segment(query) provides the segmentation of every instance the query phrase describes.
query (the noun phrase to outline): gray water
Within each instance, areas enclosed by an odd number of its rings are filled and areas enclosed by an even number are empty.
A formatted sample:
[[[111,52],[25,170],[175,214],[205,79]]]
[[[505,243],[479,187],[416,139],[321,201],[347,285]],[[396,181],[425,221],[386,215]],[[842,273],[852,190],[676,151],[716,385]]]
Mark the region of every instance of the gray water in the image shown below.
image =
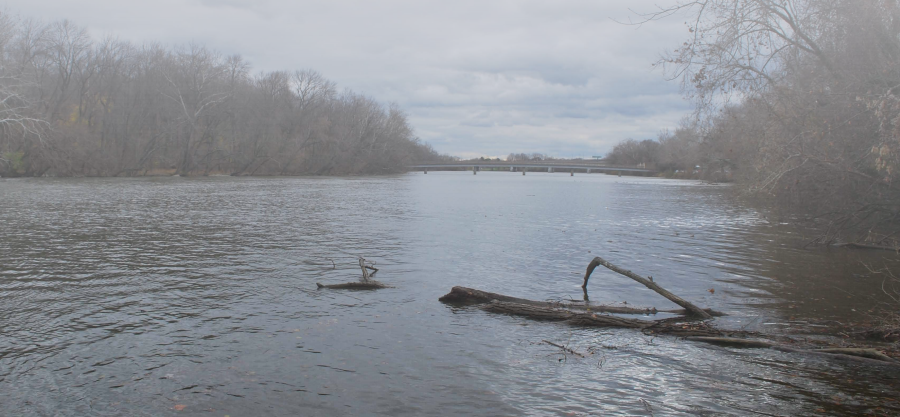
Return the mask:
[[[582,299],[581,280],[585,266],[596,255],[647,276],[686,299],[730,314],[717,320],[719,327],[808,334],[861,319],[882,296],[879,278],[861,265],[896,266],[895,254],[800,248],[808,236],[732,200],[730,188],[683,181],[590,175],[433,172],[374,178],[254,178],[0,179],[0,414],[33,416],[306,415],[891,415],[900,413],[897,376],[880,369],[767,350],[740,350],[699,344],[672,337],[649,337],[633,330],[576,328],[443,305],[436,300],[457,284],[532,299]],[[666,300],[603,268],[595,271],[589,289],[592,302],[673,308]],[[316,283],[341,283],[359,279],[356,255],[377,262],[379,280],[394,287],[377,291],[316,290]],[[541,340],[565,344],[589,357],[566,356]]]

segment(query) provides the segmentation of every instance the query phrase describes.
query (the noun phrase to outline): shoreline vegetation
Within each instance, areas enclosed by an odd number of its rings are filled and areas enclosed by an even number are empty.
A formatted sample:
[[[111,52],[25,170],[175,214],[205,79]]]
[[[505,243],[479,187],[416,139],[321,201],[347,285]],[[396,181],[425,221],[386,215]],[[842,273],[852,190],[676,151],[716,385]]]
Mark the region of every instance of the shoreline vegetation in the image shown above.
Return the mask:
[[[726,0],[681,1],[642,16],[642,23],[669,18],[686,18],[686,34],[682,44],[664,54],[656,64],[673,80],[678,80],[696,110],[673,131],[663,131],[654,139],[622,141],[606,157],[613,164],[644,164],[672,176],[694,175],[709,181],[734,181],[745,194],[768,204],[792,223],[808,223],[824,231],[814,243],[827,244],[846,242],[893,247],[900,245],[900,78],[900,1],[816,0],[755,0],[737,3]]]
[[[779,221],[819,231],[810,244],[887,249],[900,249],[900,44],[900,1],[820,0],[754,0],[739,2],[724,0],[679,1],[642,16],[638,24],[674,17],[684,18],[687,32],[681,45],[663,55],[657,63],[672,80],[678,80],[696,108],[692,116],[685,118],[674,132],[664,131],[654,140],[626,140],[617,145],[607,157],[612,163],[648,164],[662,172],[699,172],[700,178],[712,181],[733,180],[743,195],[763,205]],[[888,339],[900,333],[900,274],[883,265],[867,266],[873,274],[884,275],[883,292],[894,301],[878,306],[883,312],[875,331]]]
[[[14,17],[6,13],[0,14],[0,177],[102,177],[164,175],[359,175],[403,172],[411,162],[447,160],[415,136],[402,109],[393,104],[384,105],[367,96],[350,91],[339,92],[336,85],[313,70],[253,72],[248,62],[238,55],[226,56],[197,44],[168,48],[153,43],[138,45],[108,37],[94,40],[85,29],[67,20],[48,23]]]

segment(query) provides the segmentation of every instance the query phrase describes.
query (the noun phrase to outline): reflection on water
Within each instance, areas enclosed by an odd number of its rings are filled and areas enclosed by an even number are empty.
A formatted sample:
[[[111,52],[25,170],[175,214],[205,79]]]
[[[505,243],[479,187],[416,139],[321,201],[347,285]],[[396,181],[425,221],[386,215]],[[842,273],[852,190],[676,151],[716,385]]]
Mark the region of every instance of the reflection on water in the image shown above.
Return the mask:
[[[765,350],[737,350],[696,344],[668,337],[651,338],[632,331],[579,329],[441,305],[436,299],[457,284],[532,299],[580,299],[583,269],[595,254],[647,276],[688,300],[730,313],[719,325],[770,331],[815,331],[818,326],[862,318],[880,295],[880,278],[866,274],[862,264],[896,266],[893,254],[799,249],[803,236],[731,201],[727,187],[653,179],[484,172],[477,176],[449,172],[374,178],[240,178],[42,179],[0,180],[0,407],[5,414],[36,415],[452,415],[591,414],[662,415],[764,415],[900,413],[897,378],[888,372]],[[590,283],[591,300],[671,308],[657,295],[609,271],[597,269]],[[378,262],[379,279],[395,287],[374,292],[316,290],[315,282],[336,283],[358,279],[357,255]],[[567,343],[581,351],[596,351],[589,359],[565,358],[541,339]]]

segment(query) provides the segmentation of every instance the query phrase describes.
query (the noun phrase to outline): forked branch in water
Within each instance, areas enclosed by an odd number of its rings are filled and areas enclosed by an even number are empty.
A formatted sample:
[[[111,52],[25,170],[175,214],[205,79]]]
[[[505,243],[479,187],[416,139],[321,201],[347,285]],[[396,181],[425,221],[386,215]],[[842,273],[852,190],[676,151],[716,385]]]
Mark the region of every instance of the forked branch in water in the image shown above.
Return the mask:
[[[377,273],[378,269],[374,267],[374,263],[367,261],[364,257],[359,257],[359,263],[362,273],[362,282],[369,282],[372,277]],[[368,270],[372,270],[374,272],[369,273]]]
[[[316,284],[319,289],[325,288],[336,289],[369,290],[385,288],[389,287],[373,279],[378,270],[374,265],[376,263],[368,261],[364,258],[358,256],[359,263],[362,273],[361,281],[338,284],[332,284],[328,285],[317,283]],[[370,274],[369,270],[373,271]]]
[[[601,265],[613,271],[628,277],[640,283],[659,294],[682,307],[691,314],[704,319],[708,319],[712,317],[708,312],[666,290],[658,285],[650,279],[643,277],[632,272],[618,267],[612,264],[600,257],[595,257],[590,263],[587,268],[582,287],[586,292],[588,282],[592,273],[597,266]]]

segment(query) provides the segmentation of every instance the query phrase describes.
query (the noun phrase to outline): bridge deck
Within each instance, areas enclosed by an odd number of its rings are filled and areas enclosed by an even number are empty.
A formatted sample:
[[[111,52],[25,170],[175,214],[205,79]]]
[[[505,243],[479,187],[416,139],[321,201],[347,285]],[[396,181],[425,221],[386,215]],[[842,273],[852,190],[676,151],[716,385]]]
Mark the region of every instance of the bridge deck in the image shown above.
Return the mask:
[[[430,169],[453,168],[460,168],[467,169],[475,167],[479,169],[484,168],[525,168],[564,169],[572,169],[598,171],[647,172],[645,173],[654,172],[653,170],[644,168],[613,166],[597,163],[574,163],[570,161],[561,161],[555,162],[549,161],[543,162],[509,162],[487,161],[468,161],[470,162],[448,163],[420,164],[408,166],[411,170]]]

